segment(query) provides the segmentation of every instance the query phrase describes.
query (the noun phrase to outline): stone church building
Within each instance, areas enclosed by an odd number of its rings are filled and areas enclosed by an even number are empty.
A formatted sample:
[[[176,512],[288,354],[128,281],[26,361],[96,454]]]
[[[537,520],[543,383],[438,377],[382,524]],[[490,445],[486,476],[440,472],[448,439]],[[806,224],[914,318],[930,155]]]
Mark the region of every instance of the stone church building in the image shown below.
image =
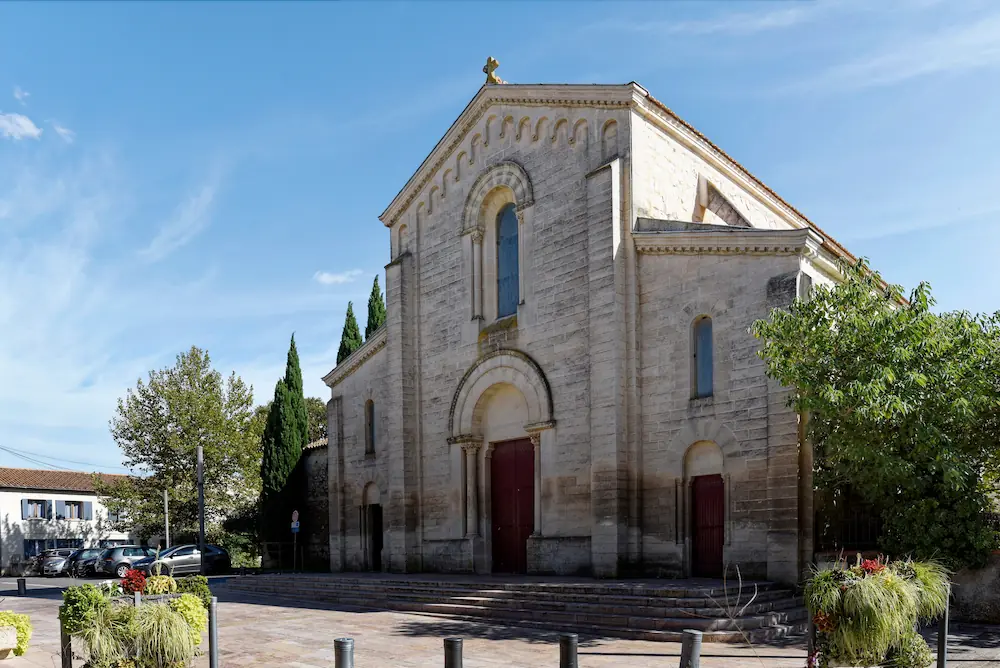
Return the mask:
[[[483,86],[379,218],[389,230],[391,260],[386,267],[387,324],[324,377],[333,395],[327,407],[330,570],[361,570],[626,576],[717,576],[738,566],[743,576],[795,582],[812,558],[812,456],[785,388],[769,379],[748,326],[807,293],[811,285],[838,279],[838,259],[852,256],[769,188],[639,85],[519,85],[499,81],[491,58]]]

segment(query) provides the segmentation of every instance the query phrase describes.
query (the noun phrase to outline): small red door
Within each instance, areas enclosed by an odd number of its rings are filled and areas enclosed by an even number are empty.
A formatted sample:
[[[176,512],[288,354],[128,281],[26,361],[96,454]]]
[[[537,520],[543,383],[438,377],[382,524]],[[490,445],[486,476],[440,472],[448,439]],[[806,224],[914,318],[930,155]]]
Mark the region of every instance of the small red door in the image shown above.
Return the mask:
[[[724,506],[725,493],[722,475],[707,475],[694,477],[692,490],[693,526],[692,574],[696,577],[723,577],[723,555],[725,515]]]
[[[493,573],[527,573],[527,541],[533,530],[534,516],[534,456],[533,447],[529,439],[496,443],[492,456],[491,469],[491,501]]]

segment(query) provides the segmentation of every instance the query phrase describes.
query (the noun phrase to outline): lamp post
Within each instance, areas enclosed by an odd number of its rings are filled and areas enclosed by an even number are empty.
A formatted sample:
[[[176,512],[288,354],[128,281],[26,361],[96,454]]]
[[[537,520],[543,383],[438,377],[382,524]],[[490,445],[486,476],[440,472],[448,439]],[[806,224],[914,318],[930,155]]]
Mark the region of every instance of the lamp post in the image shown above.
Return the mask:
[[[164,543],[164,549],[169,548],[170,544],[169,521],[169,502],[168,489],[164,488],[163,492],[164,514],[164,524],[165,532]]]
[[[205,576],[205,563],[204,559],[205,547],[205,519],[204,496],[204,462],[203,447],[200,443],[197,447],[197,481],[198,495],[199,517],[199,554],[200,574]]]

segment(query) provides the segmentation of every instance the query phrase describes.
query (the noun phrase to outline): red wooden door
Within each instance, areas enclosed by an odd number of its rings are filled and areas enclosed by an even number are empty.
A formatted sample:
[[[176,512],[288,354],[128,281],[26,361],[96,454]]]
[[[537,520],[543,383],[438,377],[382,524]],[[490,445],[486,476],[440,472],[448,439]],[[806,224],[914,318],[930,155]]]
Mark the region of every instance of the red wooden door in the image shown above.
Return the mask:
[[[693,529],[692,572],[695,577],[721,577],[723,573],[723,555],[725,515],[724,506],[725,491],[722,475],[707,475],[694,477],[692,492],[693,520]]]
[[[499,443],[494,448],[491,465],[491,501],[493,572],[500,573],[527,573],[527,540],[533,531],[534,513],[534,451],[529,439]]]

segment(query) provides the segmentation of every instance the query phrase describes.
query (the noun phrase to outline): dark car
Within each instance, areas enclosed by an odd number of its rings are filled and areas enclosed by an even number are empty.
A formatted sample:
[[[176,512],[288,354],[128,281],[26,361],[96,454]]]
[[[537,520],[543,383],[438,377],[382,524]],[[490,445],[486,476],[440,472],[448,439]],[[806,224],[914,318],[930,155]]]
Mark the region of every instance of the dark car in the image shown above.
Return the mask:
[[[68,574],[68,570],[69,559],[75,550],[71,548],[59,548],[55,549],[46,550],[41,554],[37,564],[37,571],[43,576],[50,577]]]
[[[123,578],[129,569],[133,567],[134,563],[145,558],[155,556],[156,550],[151,547],[132,545],[110,547],[100,555],[95,563],[95,571],[99,574],[107,574]]]
[[[71,576],[80,578],[88,576],[95,573],[95,566],[97,559],[104,551],[102,548],[86,548],[75,551],[69,558],[67,568],[67,573]]]
[[[167,575],[195,574],[201,572],[201,554],[197,545],[186,544],[174,546],[163,551],[157,556],[141,560],[134,563],[134,567],[152,575],[160,574]],[[226,550],[216,545],[206,545],[204,559],[207,573],[224,573],[229,571],[231,567],[231,558]]]

